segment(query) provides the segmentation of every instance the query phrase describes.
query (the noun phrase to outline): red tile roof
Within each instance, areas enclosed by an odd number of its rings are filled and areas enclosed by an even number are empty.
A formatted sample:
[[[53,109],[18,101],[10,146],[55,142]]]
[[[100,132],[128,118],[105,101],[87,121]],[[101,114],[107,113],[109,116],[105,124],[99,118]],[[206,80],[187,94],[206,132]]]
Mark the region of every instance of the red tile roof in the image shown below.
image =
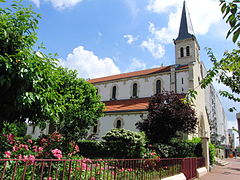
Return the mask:
[[[104,102],[106,107],[105,111],[103,112],[116,112],[131,111],[146,110],[148,106],[150,98],[149,97],[147,98],[140,98],[134,99],[122,100],[106,101]]]
[[[99,78],[91,79],[87,82],[93,83],[97,83],[101,82],[114,80],[127,78],[140,76],[153,74],[161,72],[168,71],[170,70],[170,66],[163,66],[165,67],[161,67],[150,69],[144,70],[132,72],[119,74],[117,75],[108,76]]]

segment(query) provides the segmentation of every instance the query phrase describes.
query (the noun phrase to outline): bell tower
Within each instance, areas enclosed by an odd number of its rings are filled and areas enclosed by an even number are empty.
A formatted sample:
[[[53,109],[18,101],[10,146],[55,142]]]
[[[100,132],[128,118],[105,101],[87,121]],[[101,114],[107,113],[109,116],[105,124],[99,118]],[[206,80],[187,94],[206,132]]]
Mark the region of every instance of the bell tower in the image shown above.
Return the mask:
[[[190,64],[197,61],[200,62],[199,59],[199,53],[200,47],[196,38],[194,34],[194,32],[190,17],[190,15],[186,7],[186,4],[184,0],[183,5],[182,13],[179,31],[177,39],[174,40],[175,48],[175,63],[181,65]]]

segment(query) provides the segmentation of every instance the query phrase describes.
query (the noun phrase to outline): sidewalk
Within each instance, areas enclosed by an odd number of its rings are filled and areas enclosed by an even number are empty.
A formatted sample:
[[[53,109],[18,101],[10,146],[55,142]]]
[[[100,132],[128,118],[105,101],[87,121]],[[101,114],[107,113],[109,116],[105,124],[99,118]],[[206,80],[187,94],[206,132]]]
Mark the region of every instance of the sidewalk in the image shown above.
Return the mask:
[[[224,159],[224,161],[228,161],[229,163],[228,165],[224,166],[215,166],[212,171],[203,176],[204,177],[199,178],[199,180],[240,180],[240,158],[237,159],[233,158],[227,158],[229,159]]]

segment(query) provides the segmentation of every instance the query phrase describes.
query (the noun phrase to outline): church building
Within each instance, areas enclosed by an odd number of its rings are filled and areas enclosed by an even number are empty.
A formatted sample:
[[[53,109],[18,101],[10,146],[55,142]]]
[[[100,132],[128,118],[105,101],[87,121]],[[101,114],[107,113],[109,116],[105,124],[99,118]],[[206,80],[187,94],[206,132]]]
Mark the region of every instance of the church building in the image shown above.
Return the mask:
[[[195,89],[198,94],[196,99],[194,102],[198,121],[198,129],[195,136],[202,137],[210,137],[213,128],[214,132],[226,137],[226,121],[224,112],[221,104],[213,86],[203,89],[198,86],[206,73],[206,70],[203,64],[200,60],[199,54],[200,46],[194,33],[189,13],[188,12],[184,1],[178,37],[173,41],[175,46],[175,64],[173,65],[138,71],[92,79],[88,80],[97,88],[99,94],[101,95],[101,99],[105,104],[106,108],[104,112],[104,117],[100,118],[97,125],[91,128],[89,135],[93,135],[100,138],[113,128],[122,128],[134,131],[137,131],[135,124],[147,117],[147,109],[150,97],[157,93],[164,91],[172,91],[178,93],[186,93],[190,89]],[[214,122],[216,126],[210,127]],[[220,124],[222,127],[217,129]],[[216,96],[216,100],[212,98]]]
[[[148,113],[147,110],[150,98],[152,95],[165,91],[172,91],[178,93],[187,93],[189,89],[195,89],[198,94],[194,102],[196,113],[198,120],[198,127],[196,133],[192,136],[210,138],[214,137],[223,144],[227,144],[226,118],[219,98],[212,84],[205,89],[201,89],[199,84],[200,82],[206,74],[206,70],[203,64],[200,60],[199,54],[200,48],[198,41],[194,33],[189,13],[188,13],[184,0],[178,37],[173,40],[175,47],[175,64],[171,65],[138,71],[103,77],[87,80],[97,88],[99,96],[101,94],[101,101],[105,103],[106,108],[104,111],[104,116],[99,119],[97,125],[91,128],[88,135],[90,137],[94,136],[100,139],[110,130],[113,128],[122,128],[134,131],[137,131],[135,124],[140,121],[146,118]],[[38,129],[35,131],[32,126],[29,126],[27,134],[37,137],[42,133],[48,133],[48,128],[42,132]]]

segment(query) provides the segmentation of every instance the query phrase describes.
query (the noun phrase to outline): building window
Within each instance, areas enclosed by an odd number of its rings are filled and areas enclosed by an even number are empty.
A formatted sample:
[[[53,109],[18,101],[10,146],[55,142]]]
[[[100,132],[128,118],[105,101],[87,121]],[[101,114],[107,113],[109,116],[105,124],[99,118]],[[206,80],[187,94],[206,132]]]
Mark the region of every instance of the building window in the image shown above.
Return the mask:
[[[96,90],[96,95],[98,95],[99,91],[97,87]]]
[[[161,91],[161,80],[157,80],[156,83],[156,93],[160,93]]]
[[[132,95],[133,97],[137,97],[137,93],[138,87],[137,83],[134,83],[133,86],[133,90]]]
[[[116,86],[113,86],[112,91],[112,98],[113,100],[116,99]]]
[[[34,124],[32,127],[32,133],[30,134],[34,134],[36,129],[36,126]]]
[[[184,57],[184,50],[182,46],[180,49],[180,56],[183,57]]]
[[[182,77],[182,84],[184,84],[184,79]]]
[[[186,55],[189,56],[190,56],[190,47],[188,45],[186,48]]]
[[[96,134],[98,129],[98,126],[96,124],[93,128],[93,133]]]
[[[116,128],[120,128],[119,129],[122,127],[122,123],[121,120],[117,120],[116,124]]]
[[[198,81],[199,85],[201,81],[200,78],[201,77],[198,77]]]

